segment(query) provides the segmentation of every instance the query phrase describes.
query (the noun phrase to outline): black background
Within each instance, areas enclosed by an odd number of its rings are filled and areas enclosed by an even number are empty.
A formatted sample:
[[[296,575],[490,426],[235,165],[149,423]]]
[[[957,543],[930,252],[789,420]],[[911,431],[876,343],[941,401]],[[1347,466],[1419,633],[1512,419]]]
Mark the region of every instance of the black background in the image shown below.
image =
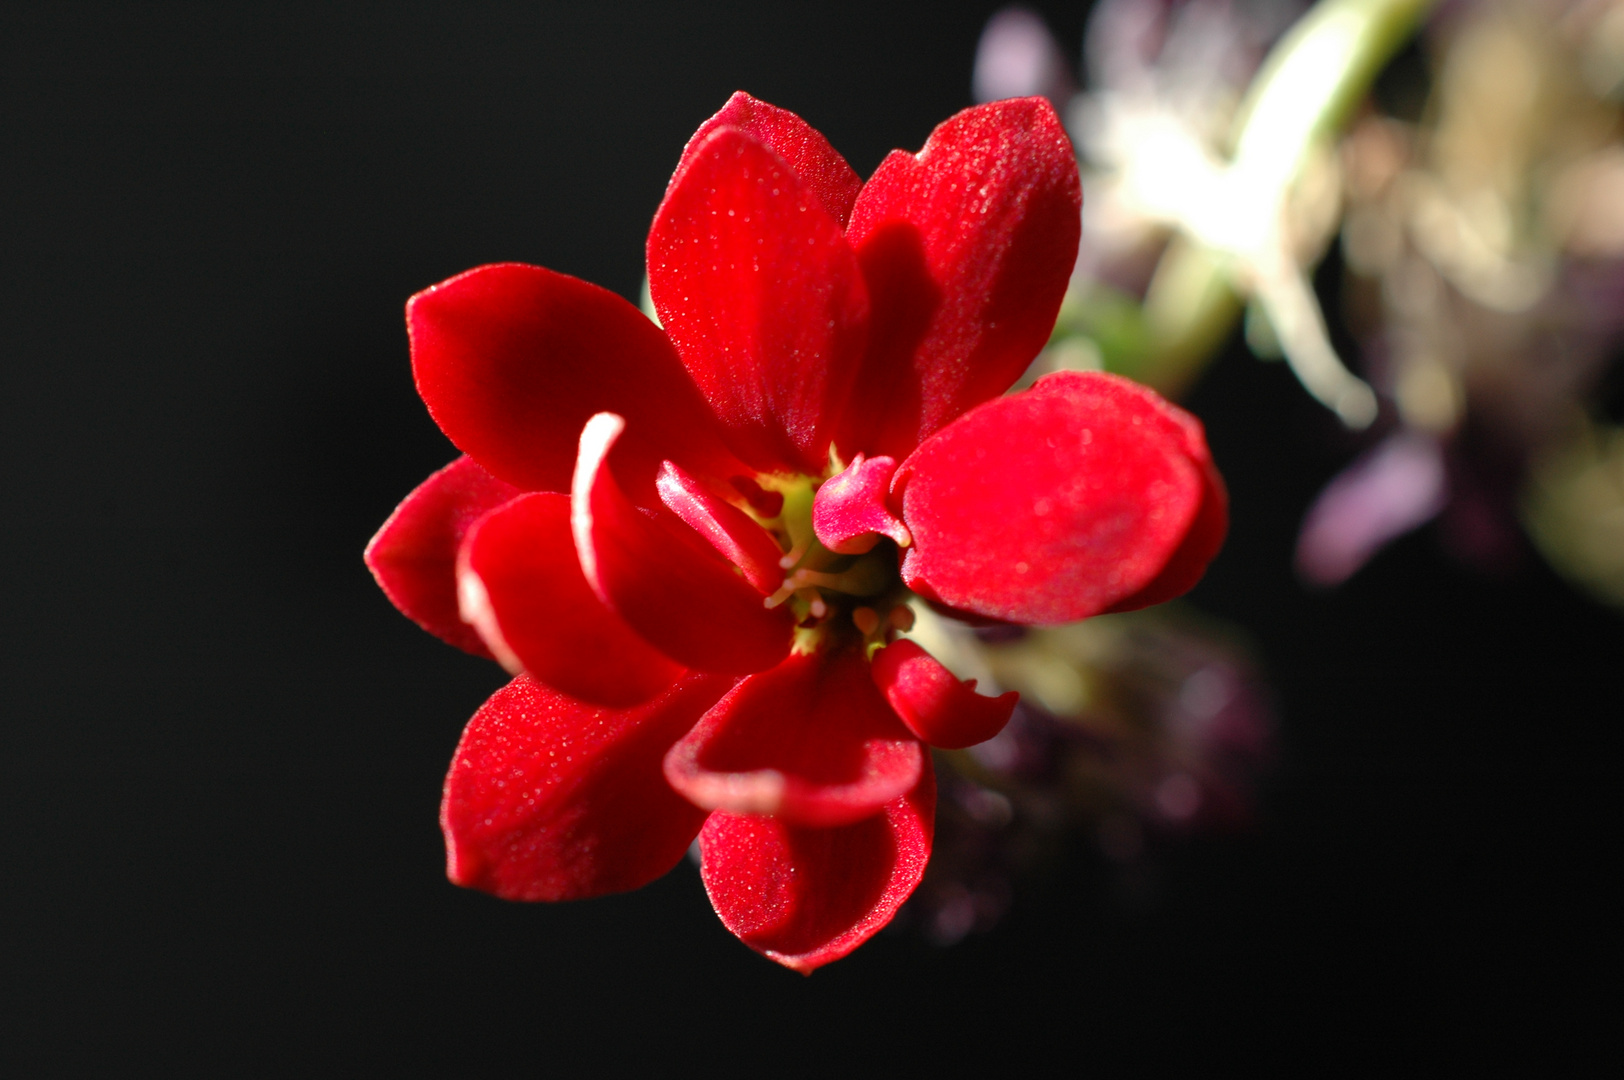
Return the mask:
[[[1572,593],[1532,556],[1512,579],[1486,580],[1449,562],[1426,531],[1402,541],[1338,593],[1310,595],[1290,576],[1289,551],[1303,507],[1353,450],[1280,367],[1231,349],[1191,397],[1233,490],[1234,533],[1193,602],[1248,629],[1269,671],[1281,717],[1281,754],[1252,831],[1165,849],[1150,884],[1125,897],[1088,850],[1023,890],[1002,927],[944,951],[891,932],[808,980],[759,959],[721,929],[687,863],[642,893],[556,907],[508,905],[446,884],[436,817],[441,776],[464,720],[503,676],[421,633],[390,609],[361,566],[360,549],[400,496],[454,455],[412,393],[401,313],[407,295],[471,265],[507,259],[539,263],[636,295],[644,230],[686,136],[738,87],[802,113],[866,174],[892,146],[917,148],[934,124],[966,104],[974,41],[995,4],[572,5],[257,6],[8,4],[0,14],[0,242],[6,572],[0,779],[0,1058],[27,1075],[114,1074],[141,1063],[175,1075],[663,1070],[686,1061],[725,1075],[1009,1066],[1057,1050],[1068,1071],[1182,1057],[1197,1064],[1430,1055],[1466,1063],[1520,1049],[1563,1063],[1600,1033],[1605,999],[1583,983],[1617,984],[1601,952],[1618,909],[1610,828],[1624,619]],[[1049,20],[1069,46],[1080,41],[1082,12],[1056,3]]]

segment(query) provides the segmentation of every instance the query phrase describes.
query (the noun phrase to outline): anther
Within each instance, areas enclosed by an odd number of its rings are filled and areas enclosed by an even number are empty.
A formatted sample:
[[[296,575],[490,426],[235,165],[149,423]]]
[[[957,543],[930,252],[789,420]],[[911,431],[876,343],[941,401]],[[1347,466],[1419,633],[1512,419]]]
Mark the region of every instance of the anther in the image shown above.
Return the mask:
[[[915,616],[912,608],[905,604],[899,604],[892,608],[887,617],[888,624],[897,631],[905,632],[911,629],[915,622]]]
[[[878,613],[872,608],[864,606],[853,609],[852,620],[860,633],[867,637],[875,633],[881,623]]]

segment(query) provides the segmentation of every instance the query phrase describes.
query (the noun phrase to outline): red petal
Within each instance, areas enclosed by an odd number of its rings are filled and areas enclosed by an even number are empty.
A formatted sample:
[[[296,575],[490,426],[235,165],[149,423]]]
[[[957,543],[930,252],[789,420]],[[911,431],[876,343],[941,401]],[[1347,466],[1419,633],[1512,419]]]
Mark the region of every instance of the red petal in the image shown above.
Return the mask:
[[[649,700],[669,687],[684,670],[646,642],[601,603],[582,574],[571,530],[570,498],[558,493],[537,493],[523,496],[482,519],[469,534],[460,554],[458,572],[463,614],[510,671],[525,670],[537,680],[580,699],[602,705],[628,706]]]
[[[406,305],[416,387],[436,422],[451,440],[492,473],[527,490],[568,492],[579,430],[597,411],[612,410],[633,420],[635,434],[629,438],[624,460],[651,480],[660,460],[671,458],[718,476],[738,471],[720,443],[714,420],[695,392],[667,338],[645,316],[619,296],[574,278],[532,266],[501,264],[471,270],[414,296]],[[652,500],[652,488],[634,494]]]
[[[1207,485],[1206,468],[1191,456],[1187,427],[1174,419],[1178,412],[1150,390],[1119,376],[1065,372],[1046,377],[1031,391],[984,403],[932,437],[900,468],[895,483],[914,542],[904,560],[903,577],[914,590],[931,599],[985,616],[1019,622],[1046,624],[1071,621],[1109,610],[1150,586],[1171,565],[1197,522]]]
[[[742,674],[764,670],[778,664],[789,652],[794,618],[785,606],[765,608],[763,595],[681,524],[675,526],[690,533],[691,543],[632,506],[604,463],[625,425],[620,417],[605,413],[592,418],[581,433],[579,460],[572,487],[572,521],[575,543],[585,577],[598,597],[645,639],[668,656],[691,668]]]
[[[860,452],[846,469],[820,486],[815,496],[812,515],[814,531],[819,541],[832,551],[844,554],[862,554],[872,549],[881,535],[888,536],[903,547],[912,542],[909,531],[887,506],[891,479],[897,467],[895,459],[885,456],[867,460]]]
[[[521,494],[520,490],[493,477],[468,457],[461,457],[425,480],[400,504],[368,544],[363,559],[391,603],[420,626],[445,641],[476,655],[493,658],[477,633],[459,617],[455,567],[458,549],[466,533],[480,517]]]
[[[515,900],[565,900],[635,889],[663,875],[683,856],[706,815],[668,788],[659,767],[666,748],[733,684],[725,677],[691,674],[656,700],[629,710],[588,706],[520,675],[491,697],[471,719],[456,750],[445,784],[440,820],[447,844],[447,875],[454,883]]]
[[[712,903],[724,925],[751,948],[803,974],[845,956],[887,924],[921,880],[930,856],[936,795],[933,773],[927,758],[919,783],[909,794],[888,804],[882,814],[852,825],[829,829],[798,827],[779,818],[713,813],[700,832],[701,874]]]
[[[740,475],[730,478],[730,484],[734,489],[761,518],[768,519],[779,517],[782,513],[784,498],[782,493],[765,489],[752,477]]]
[[[792,169],[803,185],[818,197],[831,217],[843,230],[863,182],[842,156],[834,150],[825,137],[795,114],[754,98],[740,90],[734,93],[721,110],[702,125],[690,139],[668,189],[674,187],[696,150],[713,131],[724,127],[737,129],[747,133],[774,151]]]
[[[869,350],[855,390],[847,428],[836,435],[837,448],[904,457],[921,441],[967,409],[1009,388],[1048,339],[1076,256],[1080,230],[1081,189],[1073,149],[1052,107],[1040,97],[1001,101],[965,110],[936,128],[918,155],[893,152],[860,193],[847,230],[869,286],[873,311]]]
[[[1177,598],[1194,587],[1220,549],[1227,534],[1228,522],[1227,490],[1215,465],[1206,454],[1205,436],[1198,433],[1202,456],[1196,459],[1201,468],[1203,487],[1200,508],[1182,543],[1159,575],[1142,590],[1114,604],[1109,610],[1113,612],[1131,611]],[[1186,418],[1199,427],[1199,422],[1185,414]]]
[[[862,274],[838,224],[778,155],[750,134],[723,126],[689,149],[685,164],[663,201],[649,235],[647,253],[651,295],[664,326],[699,390],[726,428],[731,446],[762,471],[790,468],[816,474],[826,467],[832,422],[843,413],[865,340],[869,304]]]
[[[717,496],[673,463],[667,460],[662,466],[656,485],[662,502],[687,524],[711,543],[718,553],[741,570],[747,580],[765,596],[778,588],[785,576],[780,562],[783,552],[777,541],[747,514]]]
[[[1156,421],[1169,438],[1180,440],[1187,457],[1201,469],[1203,485],[1200,508],[1181,545],[1158,576],[1142,590],[1111,606],[1112,613],[1136,610],[1176,598],[1194,587],[1222,546],[1228,527],[1228,502],[1226,486],[1211,457],[1201,422],[1196,417],[1136,383],[1127,383],[1126,389],[1144,398],[1152,406]],[[1066,373],[1056,373],[1039,380],[1032,390],[1039,393],[1072,394],[1080,379],[1092,377]]]
[[[870,679],[862,651],[853,648],[832,653],[796,654],[773,670],[746,679],[669,751],[664,768],[669,783],[697,805],[740,813],[773,814],[802,825],[839,826],[869,817],[916,784],[927,755],[899,721]]]
[[[994,699],[974,692],[976,680],[961,681],[914,641],[902,638],[877,652],[872,661],[872,677],[897,714],[914,734],[933,746],[945,749],[960,749],[983,742],[999,734],[1008,721],[1020,696],[1011,690]]]

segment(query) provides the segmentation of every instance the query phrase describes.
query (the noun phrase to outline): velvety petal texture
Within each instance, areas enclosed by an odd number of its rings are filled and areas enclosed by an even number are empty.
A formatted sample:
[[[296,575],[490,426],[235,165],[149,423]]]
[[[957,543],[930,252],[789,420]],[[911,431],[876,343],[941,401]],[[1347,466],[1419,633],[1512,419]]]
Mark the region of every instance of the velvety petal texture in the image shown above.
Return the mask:
[[[535,493],[521,496],[479,521],[463,545],[458,570],[462,617],[475,627],[497,658],[514,674],[522,670],[548,685],[592,704],[630,706],[657,696],[685,671],[640,637],[600,601],[582,574],[571,528],[570,497],[554,493]]]
[[[1212,459],[1200,420],[1153,392],[1129,380],[1117,380],[1116,390],[1128,397],[1140,398],[1150,407],[1144,418],[1156,425],[1165,439],[1179,441],[1187,457],[1201,470],[1202,486],[1200,508],[1180,544],[1159,574],[1144,588],[1111,606],[1110,612],[1132,611],[1180,597],[1197,583],[1222,546],[1228,530],[1228,493],[1221,476]],[[1041,380],[1032,388],[1039,393],[1053,393],[1063,397],[1076,395],[1078,386],[1091,378],[1080,374],[1057,373]]]
[[[859,453],[850,466],[821,485],[816,492],[813,509],[813,527],[819,541],[832,551],[844,554],[862,554],[872,549],[882,536],[888,536],[903,547],[911,543],[911,536],[902,521],[894,515],[889,505],[890,484],[897,467],[895,459],[887,457],[867,459]]]
[[[447,843],[447,873],[452,882],[515,900],[565,900],[635,889],[666,873],[684,855],[706,814],[673,792],[660,773],[666,748],[726,692],[733,680],[695,673],[646,705],[621,710],[586,705],[521,675],[491,697],[467,725],[446,780],[440,819]]]
[[[849,953],[887,923],[921,880],[932,849],[936,788],[929,746],[955,750],[991,739],[1009,720],[1017,695],[985,696],[898,632],[915,601],[971,622],[1058,623],[1162,601],[1189,589],[1218,549],[1227,527],[1227,498],[1198,422],[1142,386],[1111,375],[1060,373],[1001,398],[1049,338],[1078,248],[1081,190],[1072,147],[1051,105],[1036,97],[968,108],[937,127],[918,154],[892,153],[867,183],[799,116],[737,93],[686,145],[647,238],[649,289],[658,322],[604,288],[520,263],[479,267],[414,296],[406,306],[414,380],[433,418],[464,455],[409,495],[368,546],[365,560],[391,601],[426,629],[517,673],[469,721],[446,779],[441,814],[450,880],[513,900],[565,900],[636,888],[667,872],[698,837],[703,883],[723,924],[752,948],[803,974]]]
[[[874,682],[910,731],[932,746],[944,749],[962,749],[985,741],[997,735],[1007,723],[1020,696],[1012,690],[994,698],[975,693],[976,680],[961,681],[915,642],[900,638],[874,655],[871,671]]]
[[[1200,445],[1191,449],[1191,456],[1201,470],[1202,490],[1200,507],[1183,540],[1159,575],[1141,590],[1113,604],[1109,610],[1115,612],[1136,610],[1177,598],[1194,587],[1222,546],[1228,530],[1228,496],[1222,478],[1207,452],[1204,436],[1197,421],[1180,411],[1183,418],[1196,426],[1195,441]]]
[[[1081,186],[1072,146],[1052,106],[1042,98],[1010,99],[967,109],[937,127],[917,156],[894,151],[863,187],[846,232],[862,263],[873,309],[867,354],[837,448],[903,458],[922,440],[966,410],[1008,389],[1048,340],[1076,257],[1080,232]]]
[[[833,420],[842,413],[866,342],[869,298],[862,274],[837,222],[780,156],[744,130],[722,126],[691,148],[650,229],[647,251],[650,293],[662,323],[699,391],[720,419],[736,452],[765,472],[781,468],[817,473],[826,465]]]
[[[721,442],[715,421],[695,391],[669,341],[636,307],[606,289],[538,267],[503,263],[471,270],[414,296],[406,306],[413,367],[419,393],[442,432],[492,474],[525,490],[568,492],[573,471],[578,433],[591,415],[608,409],[636,425],[621,456],[646,483],[633,492],[640,503],[652,498],[652,481],[659,462],[667,457],[718,476],[738,471]]]
[[[858,648],[793,656],[773,670],[746,679],[670,751],[664,767],[669,783],[697,805],[743,813],[775,815],[798,824],[823,827],[847,824],[872,815],[916,784],[928,758],[869,678],[867,662]]]
[[[922,879],[931,852],[936,792],[928,757],[919,783],[909,794],[886,805],[881,813],[849,826],[822,829],[798,827],[781,818],[716,812],[709,817],[700,833],[701,875],[713,906],[724,925],[747,945],[779,963],[805,974],[846,955],[887,924]]]
[[[804,186],[817,196],[832,219],[844,230],[862,182],[843,157],[832,147],[824,136],[792,112],[769,104],[740,91],[735,93],[720,111],[702,125],[690,139],[668,189],[675,186],[698,148],[718,128],[735,128],[753,137],[774,151],[796,175]]]
[[[625,426],[622,418],[606,413],[594,417],[581,432],[579,459],[572,490],[572,529],[584,576],[600,600],[656,648],[681,664],[701,670],[742,674],[768,669],[788,655],[793,627],[792,616],[784,607],[765,608],[762,594],[718,554],[698,541],[688,542],[633,505],[622,492],[606,463]]]
[[[1151,390],[1124,378],[1098,373],[1063,372],[1044,377],[1031,391],[984,403],[932,437],[900,468],[896,482],[914,544],[906,553],[902,573],[910,588],[931,599],[987,617],[1031,624],[1051,624],[1076,620],[1106,611],[1151,586],[1181,549],[1208,495],[1208,469],[1190,456],[1189,427],[1169,419],[1170,406]]]
[[[465,455],[429,477],[400,504],[367,546],[363,559],[385,594],[397,608],[424,629],[458,648],[489,659],[493,656],[477,632],[460,618],[455,570],[458,551],[465,535],[478,519],[521,494],[520,489],[496,479]]]

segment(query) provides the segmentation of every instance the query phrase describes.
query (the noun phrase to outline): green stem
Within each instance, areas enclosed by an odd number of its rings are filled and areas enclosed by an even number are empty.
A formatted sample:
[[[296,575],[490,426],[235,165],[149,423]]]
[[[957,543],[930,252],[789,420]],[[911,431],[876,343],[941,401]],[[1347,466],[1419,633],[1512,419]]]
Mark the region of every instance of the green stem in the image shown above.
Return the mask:
[[[1409,38],[1434,0],[1322,0],[1291,28],[1270,53],[1252,85],[1235,121],[1231,168],[1245,178],[1245,186],[1279,205],[1298,181],[1315,147],[1333,138],[1388,61]],[[1144,304],[1144,318],[1152,343],[1143,371],[1131,373],[1170,394],[1182,389],[1210,360],[1242,310],[1232,279],[1230,255],[1193,241],[1175,242],[1160,263]]]

